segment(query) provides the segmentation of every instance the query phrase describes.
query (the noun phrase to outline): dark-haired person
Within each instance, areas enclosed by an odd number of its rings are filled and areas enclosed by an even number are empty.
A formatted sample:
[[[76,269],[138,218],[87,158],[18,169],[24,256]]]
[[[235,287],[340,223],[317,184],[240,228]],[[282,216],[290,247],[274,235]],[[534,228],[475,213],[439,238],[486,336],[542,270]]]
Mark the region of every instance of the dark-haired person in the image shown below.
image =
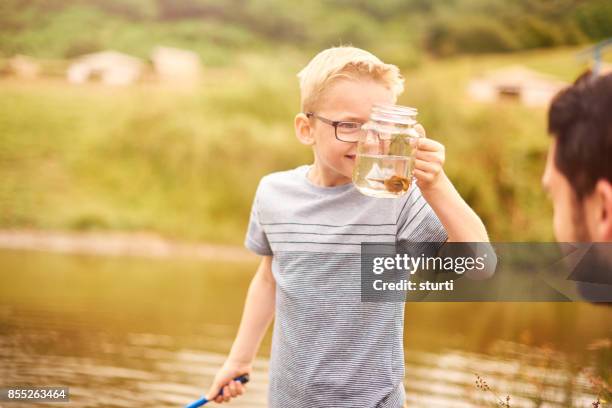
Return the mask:
[[[548,129],[552,139],[542,183],[552,199],[554,211],[554,231],[557,241],[572,243],[612,243],[612,74],[596,76],[588,72],[578,78],[574,84],[566,88],[556,95],[551,104],[548,116]],[[612,244],[593,245],[579,266],[574,269],[569,279],[579,282],[578,287],[586,299],[597,301],[609,301],[612,296]]]
[[[548,129],[553,139],[549,152],[545,171],[542,180],[544,188],[549,192],[554,208],[554,231],[557,240],[561,242],[612,242],[612,74],[597,77],[586,72],[573,85],[561,91],[553,100],[549,110],[548,121]]]

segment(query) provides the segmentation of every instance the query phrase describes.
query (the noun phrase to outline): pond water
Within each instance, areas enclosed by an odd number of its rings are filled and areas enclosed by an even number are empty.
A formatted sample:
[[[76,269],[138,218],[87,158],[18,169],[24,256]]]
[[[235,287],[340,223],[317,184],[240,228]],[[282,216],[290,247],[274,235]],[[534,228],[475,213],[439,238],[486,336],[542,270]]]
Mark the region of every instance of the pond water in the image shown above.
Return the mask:
[[[0,250],[0,387],[21,385],[69,386],[71,402],[54,406],[87,407],[182,406],[204,393],[230,347],[239,323],[245,294],[256,266],[253,262],[207,262],[191,260],[149,259],[69,255],[38,252]],[[495,399],[510,396],[511,407],[591,407],[597,393],[585,371],[607,374],[612,363],[609,340],[612,336],[612,308],[580,303],[410,303],[406,307],[405,338],[407,403],[409,407],[470,407],[495,406]],[[269,332],[264,341],[246,394],[229,405],[235,407],[266,407],[267,361],[271,337]],[[492,387],[492,392],[484,392],[475,388],[476,373]],[[0,407],[17,407],[34,405],[0,402]]]

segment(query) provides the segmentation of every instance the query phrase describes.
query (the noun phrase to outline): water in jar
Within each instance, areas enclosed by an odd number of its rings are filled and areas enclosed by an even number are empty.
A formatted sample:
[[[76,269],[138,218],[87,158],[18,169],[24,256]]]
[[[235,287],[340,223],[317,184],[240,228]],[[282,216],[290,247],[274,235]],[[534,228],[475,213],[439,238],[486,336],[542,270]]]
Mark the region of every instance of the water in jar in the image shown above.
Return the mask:
[[[372,154],[360,154],[354,173],[354,183],[357,189],[364,194],[375,197],[384,198],[392,198],[403,195],[410,187],[412,180],[412,171],[413,159],[408,156],[380,155]]]
[[[353,182],[356,188],[363,194],[375,197],[390,198],[402,196],[409,190],[412,180],[412,173],[417,140],[420,136],[415,127],[417,110],[413,108],[396,105],[374,105],[371,111],[369,121],[362,126],[362,131],[357,146],[356,165],[353,172]]]

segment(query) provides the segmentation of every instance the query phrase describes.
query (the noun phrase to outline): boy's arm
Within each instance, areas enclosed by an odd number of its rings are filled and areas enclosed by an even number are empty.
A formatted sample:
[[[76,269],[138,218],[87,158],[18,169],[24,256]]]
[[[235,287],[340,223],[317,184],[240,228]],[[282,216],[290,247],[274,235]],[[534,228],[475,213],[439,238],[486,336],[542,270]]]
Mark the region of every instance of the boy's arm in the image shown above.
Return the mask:
[[[445,149],[442,143],[423,137],[418,140],[413,173],[424,198],[435,213],[447,232],[449,242],[489,242],[485,226],[477,215],[465,202],[454,187],[444,172],[443,167],[445,160]]]
[[[443,166],[445,159],[445,150],[442,144],[427,138],[420,138],[418,142],[418,146],[414,168],[414,175],[423,196],[438,218],[445,229],[448,237],[447,242],[462,242],[469,243],[470,253],[476,255],[486,257],[485,267],[481,269],[473,269],[466,271],[465,275],[471,279],[487,279],[495,273],[497,258],[494,250],[489,241],[485,226],[477,215],[467,204],[459,194],[443,171]],[[466,250],[466,247],[459,247],[447,248],[445,244],[440,251]]]
[[[447,232],[448,238],[448,242],[488,242],[489,240],[484,224],[477,215],[462,198],[444,172],[442,172],[437,183],[429,188],[421,191],[423,196],[435,213]]]
[[[215,399],[216,402],[227,401],[243,393],[244,389],[243,384],[231,380],[241,374],[250,373],[252,364],[264,335],[274,315],[276,283],[272,274],[272,256],[264,256],[249,287],[238,332],[229,354],[223,366],[217,374],[207,394],[207,398],[211,399],[218,394],[219,390],[223,387],[223,395]]]

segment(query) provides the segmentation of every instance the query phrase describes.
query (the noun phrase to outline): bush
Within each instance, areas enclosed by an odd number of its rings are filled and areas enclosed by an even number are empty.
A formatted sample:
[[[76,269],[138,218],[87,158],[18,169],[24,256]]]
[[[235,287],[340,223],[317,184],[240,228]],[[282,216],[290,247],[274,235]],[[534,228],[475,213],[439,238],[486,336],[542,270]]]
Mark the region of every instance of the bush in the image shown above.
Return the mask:
[[[580,27],[590,38],[599,40],[612,36],[612,3],[608,0],[596,0],[581,4],[576,11],[576,19]]]
[[[426,48],[435,54],[442,56],[454,55],[461,52],[474,53],[505,52],[515,50],[520,48],[520,44],[510,30],[493,20],[483,17],[466,18],[449,20],[440,20],[432,25],[429,29],[426,35]]]
[[[103,48],[100,43],[95,40],[86,39],[82,40],[78,40],[74,42],[68,46],[64,53],[64,57],[69,59],[94,52],[101,51]]]

